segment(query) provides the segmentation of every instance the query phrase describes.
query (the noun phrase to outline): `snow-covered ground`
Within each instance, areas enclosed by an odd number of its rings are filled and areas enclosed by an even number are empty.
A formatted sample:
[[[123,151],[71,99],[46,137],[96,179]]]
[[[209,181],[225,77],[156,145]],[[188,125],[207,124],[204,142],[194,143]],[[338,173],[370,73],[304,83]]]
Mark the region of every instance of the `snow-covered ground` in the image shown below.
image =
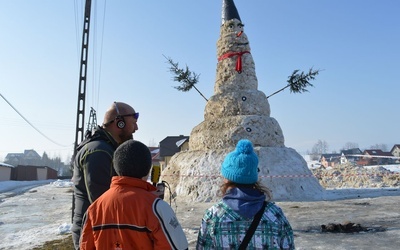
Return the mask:
[[[71,212],[72,196],[71,187],[72,183],[70,181],[54,180],[49,180],[45,181],[0,181],[0,249],[32,249],[33,247],[42,245],[45,241],[61,238],[70,233],[71,221]]]
[[[396,173],[400,173],[400,164],[395,164],[391,165],[381,165],[367,166],[363,167],[366,168],[375,168],[382,167],[388,170],[392,171]]]
[[[69,181],[57,180],[49,180],[45,181],[0,181],[0,250],[11,249],[32,249],[33,247],[42,245],[47,241],[58,239],[70,234],[72,207],[72,183]],[[178,219],[181,223],[186,234],[191,247],[195,245],[197,230],[205,208],[211,206],[211,203],[196,203],[178,202],[172,205],[177,214]],[[372,189],[364,188],[362,189],[348,189],[330,190],[325,193],[323,201],[319,203],[323,206],[328,201],[347,199],[387,196],[400,196],[400,190],[396,188],[374,188]],[[391,171],[400,171],[400,165],[391,167]],[[298,237],[299,246],[304,243],[302,237]],[[336,212],[327,210],[330,214]],[[286,203],[277,203],[285,206]],[[312,220],[312,214],[308,220]],[[299,202],[296,206],[303,203]],[[290,208],[295,205],[289,205]],[[298,217],[294,216],[293,220]]]

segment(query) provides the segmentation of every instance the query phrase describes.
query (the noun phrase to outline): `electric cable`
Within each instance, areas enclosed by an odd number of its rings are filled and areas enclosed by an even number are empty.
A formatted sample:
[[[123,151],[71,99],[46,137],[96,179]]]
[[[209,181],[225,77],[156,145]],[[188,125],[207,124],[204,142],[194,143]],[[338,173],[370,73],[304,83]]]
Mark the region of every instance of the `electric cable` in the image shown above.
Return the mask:
[[[8,100],[0,93],[0,96],[6,101],[8,105],[12,108],[33,128],[43,136],[50,141],[59,146],[64,147],[68,147],[71,145],[63,145],[56,142],[47,136],[37,128],[22,115]]]
[[[99,75],[97,94],[97,99],[95,104],[96,109],[98,108],[101,85],[101,80],[102,64],[103,48],[104,36],[105,24],[106,10],[107,4],[107,0],[104,1],[103,20],[102,25],[101,40],[100,51],[99,68],[98,77]]]

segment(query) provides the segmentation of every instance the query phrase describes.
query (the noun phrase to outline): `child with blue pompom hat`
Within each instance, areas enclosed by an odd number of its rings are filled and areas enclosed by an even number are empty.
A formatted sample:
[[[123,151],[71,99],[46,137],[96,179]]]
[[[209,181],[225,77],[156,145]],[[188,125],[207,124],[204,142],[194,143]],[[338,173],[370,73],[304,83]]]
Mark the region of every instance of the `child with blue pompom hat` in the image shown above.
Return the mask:
[[[271,197],[269,190],[258,181],[258,157],[250,140],[242,139],[237,144],[235,150],[229,153],[225,158],[221,167],[221,173],[224,178],[224,182],[221,187],[221,191],[223,196],[221,201],[214,205],[205,212],[199,231],[196,249],[295,249],[293,235],[293,231],[281,208],[269,201]],[[254,223],[252,234],[245,236],[252,223]],[[252,222],[256,216],[259,221]]]

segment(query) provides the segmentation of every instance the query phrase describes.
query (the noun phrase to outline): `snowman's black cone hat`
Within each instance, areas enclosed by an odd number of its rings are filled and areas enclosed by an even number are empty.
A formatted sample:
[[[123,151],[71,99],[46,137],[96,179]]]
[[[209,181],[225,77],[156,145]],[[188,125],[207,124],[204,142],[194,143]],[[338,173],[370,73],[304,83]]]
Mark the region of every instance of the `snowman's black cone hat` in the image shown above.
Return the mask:
[[[233,0],[223,0],[222,9],[222,24],[226,23],[225,22],[236,18],[237,19],[240,21],[241,21],[239,14]]]

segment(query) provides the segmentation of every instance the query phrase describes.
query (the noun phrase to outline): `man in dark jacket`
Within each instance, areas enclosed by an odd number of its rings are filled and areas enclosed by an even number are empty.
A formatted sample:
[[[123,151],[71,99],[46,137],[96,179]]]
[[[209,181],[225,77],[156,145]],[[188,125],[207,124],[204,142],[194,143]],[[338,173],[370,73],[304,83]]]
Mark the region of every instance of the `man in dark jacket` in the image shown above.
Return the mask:
[[[132,107],[125,103],[115,101],[105,114],[103,124],[87,135],[84,141],[79,144],[73,164],[74,168],[73,176],[74,188],[74,204],[72,234],[75,249],[79,249],[79,240],[81,232],[83,216],[90,204],[94,202],[99,196],[109,189],[112,176],[116,175],[112,162],[114,152],[119,145],[127,140],[132,139],[132,135],[138,128],[137,122],[139,115]]]

